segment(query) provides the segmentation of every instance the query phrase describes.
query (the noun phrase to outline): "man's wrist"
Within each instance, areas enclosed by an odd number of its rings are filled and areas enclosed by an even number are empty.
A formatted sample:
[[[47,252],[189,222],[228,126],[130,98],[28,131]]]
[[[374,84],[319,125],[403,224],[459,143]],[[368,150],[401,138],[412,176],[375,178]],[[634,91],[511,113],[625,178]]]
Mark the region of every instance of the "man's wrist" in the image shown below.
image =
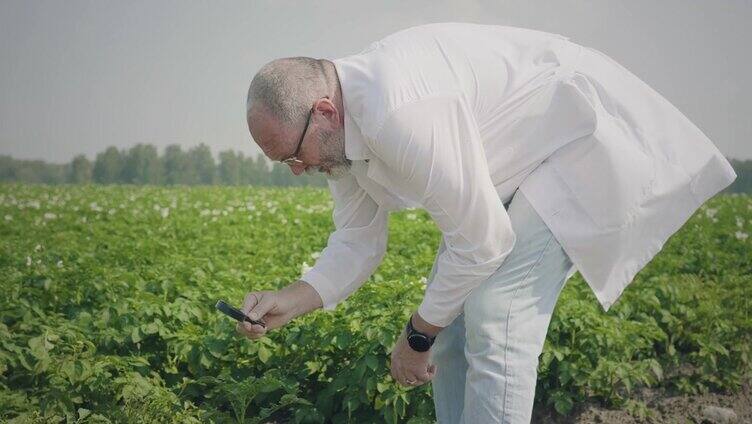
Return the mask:
[[[431,324],[427,322],[420,316],[418,312],[415,312],[412,316],[412,322],[413,328],[418,331],[431,337],[435,337],[444,327],[439,327]]]
[[[323,301],[318,293],[312,285],[302,280],[298,280],[282,289],[290,291],[294,305],[294,313],[295,317],[307,314],[312,311],[323,307]]]

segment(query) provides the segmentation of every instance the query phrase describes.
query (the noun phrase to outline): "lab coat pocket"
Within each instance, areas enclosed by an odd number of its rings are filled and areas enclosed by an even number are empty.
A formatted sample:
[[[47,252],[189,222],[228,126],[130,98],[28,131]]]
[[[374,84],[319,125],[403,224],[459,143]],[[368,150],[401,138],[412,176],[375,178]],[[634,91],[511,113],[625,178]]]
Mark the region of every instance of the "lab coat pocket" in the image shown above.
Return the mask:
[[[633,138],[624,127],[625,123],[600,109],[596,131],[569,144],[555,153],[551,161],[555,169],[585,213],[589,215],[595,224],[603,230],[613,230],[625,227],[631,224],[645,200],[651,193],[655,178],[656,166],[654,158],[642,149],[640,141]]]

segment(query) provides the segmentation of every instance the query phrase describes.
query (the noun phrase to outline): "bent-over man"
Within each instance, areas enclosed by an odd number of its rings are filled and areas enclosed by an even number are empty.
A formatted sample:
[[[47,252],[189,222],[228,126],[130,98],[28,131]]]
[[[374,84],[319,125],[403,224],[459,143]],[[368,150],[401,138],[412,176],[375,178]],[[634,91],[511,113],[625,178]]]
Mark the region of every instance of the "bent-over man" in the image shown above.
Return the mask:
[[[646,265],[701,204],[735,180],[734,170],[710,140],[666,99],[605,54],[560,35],[514,27],[451,23],[417,26],[387,36],[354,55],[332,60],[299,57],[274,60],[261,68],[250,83],[247,104],[248,125],[253,139],[269,159],[287,164],[294,174],[325,172],[334,201],[333,220],[336,228],[314,266],[294,283],[278,291],[249,292],[242,309],[253,319],[264,318],[268,327],[245,324],[237,329],[253,340],[316,308],[331,310],[365,282],[383,259],[387,243],[388,212],[408,207],[424,208],[443,234],[423,299],[391,352],[391,375],[402,385],[419,385],[431,381],[438,423],[529,423],[536,385],[536,371],[551,315],[566,280],[578,269],[606,312],[641,268]]]

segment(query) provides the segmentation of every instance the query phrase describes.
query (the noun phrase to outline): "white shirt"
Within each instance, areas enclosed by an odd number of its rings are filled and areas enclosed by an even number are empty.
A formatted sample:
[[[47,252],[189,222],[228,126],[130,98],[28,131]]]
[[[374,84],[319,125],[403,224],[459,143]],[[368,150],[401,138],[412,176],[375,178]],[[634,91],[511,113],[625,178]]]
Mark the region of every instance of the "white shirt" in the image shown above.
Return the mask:
[[[688,119],[642,81],[600,52],[576,44],[561,35],[514,27],[452,23],[424,25],[400,31],[373,43],[358,54],[333,60],[342,88],[345,117],[345,154],[353,162],[350,174],[328,184],[334,200],[333,220],[336,228],[314,266],[300,278],[315,287],[329,311],[362,285],[379,265],[386,250],[388,211],[420,206],[429,213],[443,234],[447,249],[437,257],[437,271],[417,311],[432,325],[446,327],[460,313],[466,296],[500,267],[517,240],[504,205],[520,188],[575,264],[566,277],[579,270],[606,311],[637,273],[705,200],[732,182],[736,175],[720,152]]]

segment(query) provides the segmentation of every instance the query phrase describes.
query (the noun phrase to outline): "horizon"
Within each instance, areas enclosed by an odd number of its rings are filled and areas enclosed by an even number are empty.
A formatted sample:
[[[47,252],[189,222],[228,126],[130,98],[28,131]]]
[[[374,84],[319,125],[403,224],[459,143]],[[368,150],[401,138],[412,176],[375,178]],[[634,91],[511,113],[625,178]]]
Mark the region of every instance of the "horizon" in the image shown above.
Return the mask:
[[[185,149],[203,142],[216,152],[231,149],[251,156],[261,152],[249,135],[244,115],[246,91],[253,75],[264,63],[279,57],[304,56],[331,59],[357,53],[369,43],[401,29],[420,24],[448,21],[517,26],[565,35],[577,43],[597,49],[609,55],[665,97],[706,134],[726,157],[741,160],[752,159],[752,101],[752,85],[747,77],[752,71],[752,56],[738,53],[747,50],[746,40],[752,39],[752,2],[712,2],[668,0],[655,4],[647,0],[629,2],[541,1],[433,1],[356,3],[339,0],[316,4],[269,1],[231,2],[221,8],[172,0],[156,3],[143,1],[103,4],[78,0],[67,2],[9,0],[0,4],[0,38],[12,41],[0,44],[0,89],[5,94],[0,100],[0,153],[21,160],[41,160],[51,163],[67,163],[80,153],[93,160],[97,153],[112,145],[125,150],[137,144],[153,144],[161,153],[168,144],[179,144]]]

